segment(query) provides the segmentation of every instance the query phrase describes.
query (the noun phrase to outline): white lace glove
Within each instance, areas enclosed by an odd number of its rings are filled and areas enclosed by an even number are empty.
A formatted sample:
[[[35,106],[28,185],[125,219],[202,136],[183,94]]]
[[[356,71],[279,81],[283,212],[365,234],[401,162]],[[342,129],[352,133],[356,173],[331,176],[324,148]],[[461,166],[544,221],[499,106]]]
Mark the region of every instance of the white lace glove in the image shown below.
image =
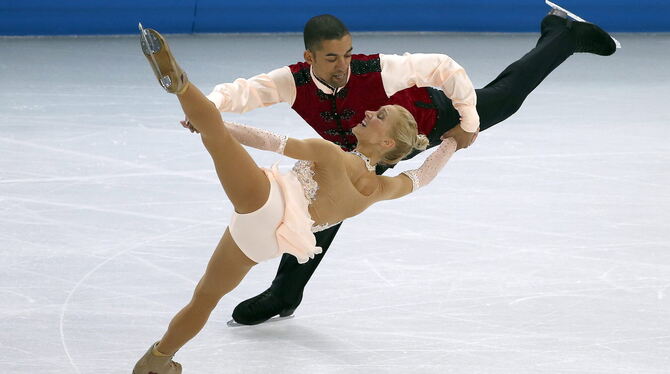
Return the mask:
[[[270,151],[283,154],[288,137],[284,135],[279,135],[266,130],[231,122],[223,121],[227,128],[236,140],[238,140],[241,144],[262,150]]]
[[[424,162],[419,168],[403,172],[403,174],[407,175],[412,181],[413,186],[412,191],[413,192],[431,182],[448,161],[457,149],[457,142],[451,137],[442,141],[442,142]]]

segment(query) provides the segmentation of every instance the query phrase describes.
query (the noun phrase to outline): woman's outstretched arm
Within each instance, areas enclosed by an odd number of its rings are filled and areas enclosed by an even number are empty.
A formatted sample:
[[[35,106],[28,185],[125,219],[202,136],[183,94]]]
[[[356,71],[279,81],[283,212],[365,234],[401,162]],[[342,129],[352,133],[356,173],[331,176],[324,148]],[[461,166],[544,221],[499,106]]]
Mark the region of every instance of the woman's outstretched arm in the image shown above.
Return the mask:
[[[233,137],[235,137],[237,141],[246,146],[252,147],[257,149],[275,152],[280,154],[284,154],[284,150],[288,140],[287,136],[277,134],[263,129],[232,122],[224,121],[225,126]]]
[[[457,142],[452,138],[447,138],[438,146],[419,168],[402,172],[402,173],[394,177],[389,177],[379,176],[381,183],[381,196],[380,200],[387,200],[399,198],[412,192],[430,183],[446,164],[457,149]]]
[[[315,161],[317,162],[331,157],[335,154],[343,152],[338,146],[328,141],[316,138],[302,139],[290,138],[284,135],[277,134],[270,131],[236,123],[223,121],[230,134],[239,142],[244,145],[258,149],[279,153],[295,159]]]

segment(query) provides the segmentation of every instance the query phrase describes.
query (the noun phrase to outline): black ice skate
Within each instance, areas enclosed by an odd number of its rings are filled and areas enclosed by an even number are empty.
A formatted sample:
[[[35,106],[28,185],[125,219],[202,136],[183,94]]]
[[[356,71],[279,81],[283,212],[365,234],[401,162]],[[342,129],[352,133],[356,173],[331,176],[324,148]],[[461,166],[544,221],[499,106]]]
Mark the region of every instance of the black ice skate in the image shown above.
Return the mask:
[[[621,44],[614,38],[601,28],[594,24],[587,21],[566,9],[559,6],[548,0],[544,0],[552,9],[551,14],[565,18],[569,17],[573,21],[571,27],[576,39],[576,52],[597,54],[603,56],[608,56],[614,53],[617,48],[621,48]]]

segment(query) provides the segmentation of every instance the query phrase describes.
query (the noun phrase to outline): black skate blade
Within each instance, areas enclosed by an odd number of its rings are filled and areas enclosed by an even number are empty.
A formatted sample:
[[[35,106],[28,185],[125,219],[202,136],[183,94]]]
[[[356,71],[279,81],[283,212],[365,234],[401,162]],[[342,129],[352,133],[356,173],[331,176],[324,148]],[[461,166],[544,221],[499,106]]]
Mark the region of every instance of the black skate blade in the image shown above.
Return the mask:
[[[282,317],[278,316],[271,318],[268,320],[264,322],[254,325],[248,325],[240,324],[236,322],[232,319],[227,322],[227,326],[235,328],[240,327],[250,327],[272,323],[282,322],[283,321],[294,318],[294,315],[290,315],[288,316]]]

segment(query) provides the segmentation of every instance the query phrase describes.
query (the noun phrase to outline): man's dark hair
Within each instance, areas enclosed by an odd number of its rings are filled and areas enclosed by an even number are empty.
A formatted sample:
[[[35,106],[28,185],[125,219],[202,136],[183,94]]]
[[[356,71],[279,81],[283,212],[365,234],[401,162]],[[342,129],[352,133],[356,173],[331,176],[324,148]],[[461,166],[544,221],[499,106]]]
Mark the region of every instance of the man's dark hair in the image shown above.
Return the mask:
[[[313,51],[320,48],[320,43],[325,40],[338,40],[349,34],[347,27],[336,17],[328,14],[324,14],[310,18],[305,25],[303,34],[305,46],[305,49]]]

